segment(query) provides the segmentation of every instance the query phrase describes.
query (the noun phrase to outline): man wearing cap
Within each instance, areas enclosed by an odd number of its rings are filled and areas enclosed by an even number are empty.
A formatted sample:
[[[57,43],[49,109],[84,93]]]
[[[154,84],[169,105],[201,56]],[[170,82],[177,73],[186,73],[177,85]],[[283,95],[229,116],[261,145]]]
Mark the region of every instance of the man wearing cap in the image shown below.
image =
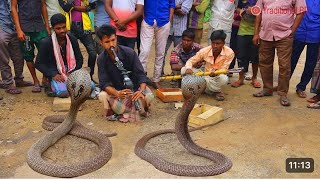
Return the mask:
[[[44,39],[40,41],[40,48],[36,60],[36,68],[41,72],[48,78],[50,83],[53,80],[59,83],[63,83],[67,81],[67,76],[72,72],[76,70],[81,68],[83,63],[83,58],[79,46],[77,39],[73,36],[67,34],[66,19],[64,15],[60,14],[55,14],[50,18],[51,25],[54,31],[51,36]],[[49,91],[47,92],[49,96],[54,95]]]

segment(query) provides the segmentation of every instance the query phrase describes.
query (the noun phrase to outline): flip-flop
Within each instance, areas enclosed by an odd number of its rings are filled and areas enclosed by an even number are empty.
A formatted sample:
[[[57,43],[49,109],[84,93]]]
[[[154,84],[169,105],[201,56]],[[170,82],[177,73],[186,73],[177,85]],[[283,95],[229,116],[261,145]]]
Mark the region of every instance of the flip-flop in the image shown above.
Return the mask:
[[[281,96],[280,99],[280,104],[283,106],[290,106],[291,104],[288,98],[284,96]]]
[[[302,98],[306,98],[307,97],[307,93],[306,95],[305,91],[300,90],[296,90],[296,95],[297,93],[298,97]]]
[[[316,103],[314,102],[320,101],[320,99],[319,95],[317,95],[313,97],[307,100],[307,101],[311,103]]]
[[[232,87],[237,88],[245,84],[243,82],[241,83],[238,81],[236,81],[232,83],[231,86]]]
[[[320,109],[320,101],[317,101],[319,102],[312,103],[307,106],[308,108],[313,109]]]
[[[8,88],[4,91],[7,93],[12,94],[20,94],[23,92],[21,90],[15,87],[11,87],[13,88]]]
[[[27,87],[35,85],[31,82],[27,81],[21,81],[23,82],[16,83],[16,87]]]
[[[41,87],[39,86],[33,86],[32,91],[34,93],[40,93],[41,91]]]
[[[218,101],[223,101],[225,99],[224,94],[225,93],[219,92],[215,94],[215,99]]]
[[[254,93],[253,96],[256,97],[262,97],[267,96],[271,96],[274,94],[264,91],[266,90],[263,90],[257,93]]]
[[[254,88],[261,88],[261,86],[260,82],[256,81],[252,81],[251,84]]]

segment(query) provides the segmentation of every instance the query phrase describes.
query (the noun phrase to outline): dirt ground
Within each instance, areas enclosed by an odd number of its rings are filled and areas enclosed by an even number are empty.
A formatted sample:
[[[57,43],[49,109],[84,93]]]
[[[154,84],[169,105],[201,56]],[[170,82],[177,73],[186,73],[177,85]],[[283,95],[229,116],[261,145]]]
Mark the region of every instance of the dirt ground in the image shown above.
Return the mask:
[[[208,95],[203,95],[197,102],[221,107],[224,111],[224,116],[230,118],[217,125],[191,133],[196,143],[205,148],[223,153],[232,160],[233,166],[229,171],[214,177],[221,178],[320,178],[320,155],[319,151],[320,141],[320,132],[319,111],[305,108],[307,104],[306,99],[298,98],[295,93],[295,86],[298,82],[303,69],[305,56],[304,52],[291,81],[289,96],[292,103],[292,107],[282,107],[275,92],[273,97],[261,98],[255,98],[251,95],[259,90],[252,87],[249,81],[242,87],[235,89],[229,85],[224,88],[226,94],[226,101],[218,102]],[[141,159],[134,154],[134,147],[137,141],[145,134],[162,129],[173,128],[178,111],[174,109],[174,103],[162,103],[159,99],[154,98],[152,115],[140,123],[126,123],[106,121],[102,116],[102,104],[97,100],[86,100],[83,110],[79,112],[77,119],[87,127],[104,133],[117,132],[117,136],[111,138],[113,153],[111,160],[98,170],[79,178],[186,178],[168,174],[157,170],[152,165]],[[42,120],[48,115],[63,114],[51,111],[53,98],[48,97],[43,93],[37,94],[31,93],[31,87],[23,88],[23,93],[19,95],[10,95],[0,89],[0,94],[5,98],[0,101],[0,178],[50,178],[32,170],[26,163],[26,154],[31,145],[48,132],[41,127]],[[44,153],[46,159],[59,163],[77,162],[95,155],[98,151],[97,146],[91,142],[68,135]],[[148,143],[147,148],[168,160],[184,164],[193,164],[197,165],[210,163],[205,159],[193,156],[181,147],[174,135],[163,135],[152,140]],[[285,167],[285,160],[290,157],[306,157],[313,158],[315,162],[315,169],[313,173],[287,173]],[[32,80],[28,71],[25,67],[25,80]],[[148,70],[150,75],[153,71],[153,64],[149,63]],[[154,47],[151,52],[150,62],[154,59]],[[277,83],[277,69],[273,80]],[[169,82],[164,82],[163,86],[170,87]],[[231,77],[231,82],[235,81],[238,76]],[[166,73],[170,72],[166,62]],[[206,45],[204,38],[202,45]],[[309,98],[313,95],[308,93]]]

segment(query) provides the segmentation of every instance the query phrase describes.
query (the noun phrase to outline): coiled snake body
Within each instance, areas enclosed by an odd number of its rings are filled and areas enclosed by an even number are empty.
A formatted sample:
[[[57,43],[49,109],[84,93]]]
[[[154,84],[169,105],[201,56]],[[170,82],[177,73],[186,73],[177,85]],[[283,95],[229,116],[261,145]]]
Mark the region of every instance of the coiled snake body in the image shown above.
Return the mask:
[[[201,176],[211,176],[223,173],[227,171],[232,167],[232,163],[227,157],[220,153],[212,151],[202,148],[193,142],[190,136],[188,129],[188,117],[201,93],[205,90],[206,86],[206,82],[203,77],[187,75],[182,80],[182,89],[183,95],[185,100],[182,108],[176,119],[175,126],[175,130],[163,130],[154,132],[146,135],[139,140],[136,145],[135,149],[135,153],[141,158],[147,161],[160,170],[172,174],[182,176],[192,176],[196,177]],[[150,152],[144,149],[148,141],[152,138],[161,134],[171,133],[175,132],[179,141],[183,146],[185,148],[193,154],[207,158],[214,162],[214,165],[202,166],[197,166],[176,164],[169,162]]]
[[[46,135],[37,141],[29,150],[27,154],[27,164],[34,170],[45,175],[57,177],[75,177],[89,173],[98,169],[107,163],[110,159],[112,155],[112,148],[111,143],[107,136],[111,136],[115,134],[106,135],[83,127],[79,122],[75,122],[79,107],[89,97],[91,90],[90,84],[91,80],[89,73],[86,69],[80,69],[70,74],[67,80],[67,87],[71,100],[70,110],[66,116],[51,116],[44,118],[43,127],[48,130],[53,130],[51,133]],[[98,155],[90,159],[77,164],[78,163],[67,165],[57,164],[50,162],[44,160],[41,156],[47,149],[68,133],[75,136],[91,141],[98,145],[100,152]],[[58,123],[62,123],[58,127]]]

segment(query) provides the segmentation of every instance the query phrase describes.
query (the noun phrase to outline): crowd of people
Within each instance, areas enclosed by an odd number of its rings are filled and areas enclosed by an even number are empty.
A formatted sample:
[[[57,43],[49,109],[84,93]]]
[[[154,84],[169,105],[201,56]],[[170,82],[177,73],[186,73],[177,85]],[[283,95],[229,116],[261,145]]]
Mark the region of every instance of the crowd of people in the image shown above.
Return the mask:
[[[83,66],[83,58],[79,46],[79,41],[83,44],[88,55],[88,64],[93,86],[99,84],[101,91],[99,98],[104,104],[106,118],[110,120],[133,121],[148,115],[153,95],[148,85],[152,86],[156,89],[161,88],[160,78],[165,75],[164,70],[166,53],[170,53],[169,62],[173,74],[192,74],[199,71],[210,72],[205,78],[207,85],[205,92],[214,96],[216,100],[221,101],[225,99],[222,87],[228,84],[232,73],[222,74],[214,73],[218,70],[235,68],[235,64],[244,69],[240,72],[238,81],[231,82],[232,87],[237,88],[245,84],[245,79],[250,80],[253,88],[264,88],[252,96],[257,97],[273,96],[273,91],[277,91],[281,106],[291,106],[288,96],[289,83],[304,47],[307,46],[305,64],[301,79],[296,88],[296,94],[301,98],[307,98],[306,87],[311,80],[311,93],[317,94],[308,100],[308,108],[320,109],[320,2],[316,0],[291,0],[281,1],[259,0],[5,0],[0,2],[0,66],[1,76],[0,87],[10,94],[22,94],[20,87],[32,86],[32,92],[39,93],[44,89],[48,96],[68,97],[65,84],[69,74]],[[147,78],[147,66],[153,41],[155,44],[155,57],[152,78]],[[277,53],[279,67],[278,86],[273,86],[273,76],[275,52]],[[24,60],[34,82],[25,81],[23,74]],[[203,37],[204,23],[208,23],[208,37]],[[93,78],[96,63],[98,68],[98,81]],[[208,46],[203,48],[200,44],[202,39],[207,40]],[[37,77],[36,69],[42,73],[41,83]],[[252,66],[252,77],[247,73],[250,62]],[[257,78],[259,69],[262,77],[262,86]],[[14,77],[10,63],[10,58],[13,63]],[[173,43],[173,52],[168,52]],[[181,84],[173,81],[176,87]]]

